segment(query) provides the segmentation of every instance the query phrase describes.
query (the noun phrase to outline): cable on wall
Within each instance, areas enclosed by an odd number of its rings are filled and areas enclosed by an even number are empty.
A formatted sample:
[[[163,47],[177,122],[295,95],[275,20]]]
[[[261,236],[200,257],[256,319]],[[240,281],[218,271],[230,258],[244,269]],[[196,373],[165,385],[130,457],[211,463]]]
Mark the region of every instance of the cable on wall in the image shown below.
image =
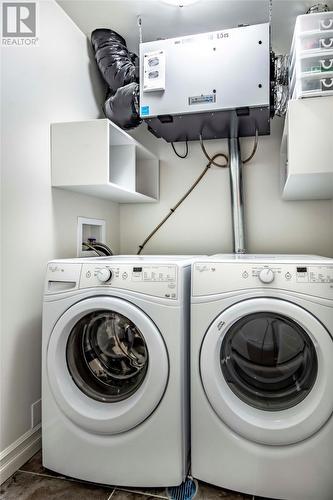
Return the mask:
[[[185,147],[185,153],[182,155],[177,152],[173,141],[172,143],[171,141],[171,145],[173,150],[177,157],[184,159],[188,156],[189,150],[188,144],[188,140],[186,138]]]
[[[245,164],[249,162],[255,155],[257,150],[258,144],[258,136],[259,138],[258,128],[256,128],[255,133],[255,138],[253,148],[251,153],[246,159],[242,160],[242,163]]]
[[[153,230],[143,242],[139,247],[137,254],[140,255],[143,249],[148,242],[164,224],[169,218],[185,200],[199,183],[212,165],[216,165],[222,168],[226,168],[228,165],[228,158],[225,154],[221,153],[216,153],[213,157],[209,157],[209,162],[199,176],[183,196],[162,220]],[[224,164],[215,163],[216,158],[224,158],[227,162]]]
[[[200,141],[200,145],[203,152],[205,156],[211,164],[217,166],[217,167],[221,167],[223,168],[228,166],[228,162],[229,162],[228,156],[223,153],[219,153],[218,156],[224,157],[226,164],[222,164],[215,162],[215,157],[216,155],[212,157],[209,155],[204,144],[203,138],[201,133],[199,137]]]
[[[183,196],[162,220],[151,232],[139,247],[137,255],[141,254],[142,250],[151,239],[164,224],[191,193],[200,182],[203,178],[212,165],[216,166],[220,168],[227,168],[229,165],[229,159],[227,155],[223,153],[217,153],[212,156],[210,156],[206,148],[201,133],[199,137],[200,141],[200,145],[203,153],[208,160],[208,163],[200,175],[186,192]],[[251,160],[255,155],[257,150],[258,144],[258,140],[259,134],[258,129],[256,126],[254,143],[252,151],[250,155],[246,159],[241,161],[245,164],[251,161]],[[225,163],[220,163],[214,160],[223,158]],[[188,145],[186,140],[186,146],[187,146],[184,158],[188,155]],[[172,142],[171,144],[177,156],[181,157],[176,151]]]

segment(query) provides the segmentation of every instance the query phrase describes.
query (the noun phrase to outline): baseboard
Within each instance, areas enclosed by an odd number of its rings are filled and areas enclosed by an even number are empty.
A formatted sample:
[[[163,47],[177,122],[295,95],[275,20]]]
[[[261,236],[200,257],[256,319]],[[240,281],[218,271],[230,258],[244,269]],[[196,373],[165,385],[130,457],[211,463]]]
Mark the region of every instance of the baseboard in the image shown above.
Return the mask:
[[[39,425],[24,434],[13,443],[0,453],[0,485],[5,481],[13,474],[41,448],[41,426]]]

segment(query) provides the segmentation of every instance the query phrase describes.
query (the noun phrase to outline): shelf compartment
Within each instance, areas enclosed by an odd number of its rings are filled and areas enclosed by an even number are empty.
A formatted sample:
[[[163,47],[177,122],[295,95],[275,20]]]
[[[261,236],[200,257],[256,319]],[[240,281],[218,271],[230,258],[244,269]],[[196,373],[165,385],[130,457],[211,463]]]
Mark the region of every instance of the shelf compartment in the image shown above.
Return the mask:
[[[329,95],[333,95],[333,69],[329,72],[304,74],[298,78],[294,76],[291,83],[290,88],[290,93],[293,99],[297,99],[307,97],[311,97]]]
[[[333,30],[333,11],[323,12],[301,15],[297,17],[296,29],[299,36],[305,36],[314,33],[322,32],[321,33]]]
[[[79,122],[56,123],[51,125],[51,160],[52,186],[112,200],[122,203],[144,203],[157,201],[159,197],[159,161],[157,157],[124,131],[107,119]]]
[[[325,12],[301,15],[297,16],[292,43],[291,52],[296,52],[298,56],[300,51],[314,50],[319,49],[329,49],[330,42],[329,40],[333,35],[333,11]]]

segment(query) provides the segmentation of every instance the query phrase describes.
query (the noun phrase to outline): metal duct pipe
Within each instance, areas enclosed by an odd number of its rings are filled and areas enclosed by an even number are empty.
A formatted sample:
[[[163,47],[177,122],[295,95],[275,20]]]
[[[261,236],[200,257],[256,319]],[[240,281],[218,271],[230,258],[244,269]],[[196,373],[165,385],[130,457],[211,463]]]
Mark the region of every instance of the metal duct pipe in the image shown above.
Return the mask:
[[[230,180],[231,196],[232,210],[233,232],[233,241],[234,253],[238,254],[242,254],[246,252],[245,247],[244,218],[243,195],[242,172],[242,163],[240,153],[239,137],[232,137],[228,139],[229,151],[229,162]]]

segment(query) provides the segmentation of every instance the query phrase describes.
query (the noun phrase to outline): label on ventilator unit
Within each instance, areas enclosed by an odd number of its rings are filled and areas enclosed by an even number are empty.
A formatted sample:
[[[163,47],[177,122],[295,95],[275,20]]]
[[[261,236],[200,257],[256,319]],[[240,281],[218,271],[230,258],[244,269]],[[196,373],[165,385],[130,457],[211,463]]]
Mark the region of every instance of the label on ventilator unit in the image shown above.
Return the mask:
[[[149,52],[144,55],[144,62],[143,85],[143,92],[165,91],[165,73],[166,69],[165,58],[165,50],[159,50],[154,52]]]
[[[188,101],[189,105],[200,104],[215,103],[216,101],[216,97],[215,93],[210,94],[205,95],[201,94],[200,96],[192,96],[188,98]]]

